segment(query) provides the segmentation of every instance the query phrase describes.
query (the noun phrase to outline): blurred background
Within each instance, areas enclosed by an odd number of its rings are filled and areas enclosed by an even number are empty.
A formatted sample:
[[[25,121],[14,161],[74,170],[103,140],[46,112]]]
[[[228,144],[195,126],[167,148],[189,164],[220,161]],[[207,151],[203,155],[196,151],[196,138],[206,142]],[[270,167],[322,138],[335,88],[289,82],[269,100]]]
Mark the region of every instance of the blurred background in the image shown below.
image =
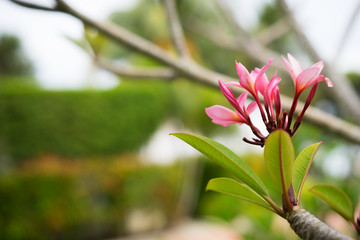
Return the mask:
[[[99,56],[120,66],[161,67],[161,63],[110,39],[68,15],[25,8],[6,0],[0,3],[0,239],[195,239],[297,239],[286,222],[275,214],[238,199],[212,192],[204,192],[208,179],[229,174],[168,133],[180,131],[197,133],[216,139],[240,155],[261,177],[275,198],[279,193],[271,184],[264,165],[261,148],[245,144],[241,139],[252,134],[246,126],[222,127],[212,124],[203,109],[215,104],[229,106],[218,89],[196,83],[182,76],[170,81],[120,76],[102,68],[97,61]],[[337,74],[345,76],[358,94],[360,87],[360,32],[359,2],[355,0],[286,1],[288,9],[284,8],[283,1],[260,0],[252,1],[239,0],[231,1],[182,0],[175,3],[182,24],[187,48],[192,59],[200,65],[217,72],[236,77],[234,60],[240,61],[249,69],[264,66],[238,43],[238,33],[227,20],[230,15],[242,31],[267,49],[285,56],[288,51],[308,67],[314,62],[306,51],[306,43],[286,19],[287,10],[291,9],[291,14],[317,53]],[[310,123],[304,122],[294,138],[296,153],[312,143],[323,141],[304,188],[302,202],[305,208],[342,232],[353,235],[351,227],[335,213],[308,193],[307,189],[318,183],[328,183],[340,187],[351,197],[354,204],[359,202],[360,154],[358,145]],[[148,40],[176,56],[164,4],[162,0],[103,0],[68,0],[67,3],[80,12],[100,22],[111,21]],[[351,122],[357,123],[333,97],[332,93],[322,83],[312,104],[317,107]],[[281,72],[281,93],[290,96],[293,92],[293,84],[288,74]],[[29,2],[51,6],[49,1],[34,0]],[[270,68],[268,77],[275,72],[275,68]]]

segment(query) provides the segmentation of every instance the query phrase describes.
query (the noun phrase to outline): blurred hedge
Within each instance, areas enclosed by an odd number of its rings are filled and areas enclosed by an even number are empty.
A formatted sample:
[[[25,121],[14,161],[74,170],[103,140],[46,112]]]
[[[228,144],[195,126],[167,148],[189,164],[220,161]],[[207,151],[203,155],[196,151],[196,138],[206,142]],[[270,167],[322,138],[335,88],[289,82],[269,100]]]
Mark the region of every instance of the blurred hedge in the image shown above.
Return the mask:
[[[118,157],[107,158],[70,160],[52,156],[43,157],[32,161],[28,161],[15,171],[8,172],[0,176],[0,239],[98,239],[111,238],[128,233],[131,229],[128,223],[135,220],[137,211],[144,212],[154,218],[143,219],[149,228],[163,227],[174,219],[181,180],[181,169],[178,165],[166,166],[140,165],[136,157],[131,155],[123,155]]]
[[[122,84],[118,89],[105,91],[49,91],[27,88],[4,88],[0,90],[0,130],[1,152],[15,158],[26,158],[49,153],[65,156],[106,155],[132,151],[138,149],[150,136],[165,117],[171,104],[171,99],[168,94],[168,88],[165,84],[139,85]]]
[[[0,154],[9,156],[10,158],[23,159],[49,154],[53,154],[68,157],[112,155],[127,152],[135,151],[145,143],[161,123],[171,116],[180,119],[186,128],[208,133],[215,131],[231,131],[231,128],[216,127],[205,114],[204,108],[216,104],[227,104],[225,99],[221,94],[219,90],[206,88],[183,81],[176,81],[171,84],[165,83],[159,83],[124,82],[116,89],[104,91],[89,90],[85,91],[55,91],[41,90],[30,85],[16,84],[12,83],[2,84],[0,88]]]

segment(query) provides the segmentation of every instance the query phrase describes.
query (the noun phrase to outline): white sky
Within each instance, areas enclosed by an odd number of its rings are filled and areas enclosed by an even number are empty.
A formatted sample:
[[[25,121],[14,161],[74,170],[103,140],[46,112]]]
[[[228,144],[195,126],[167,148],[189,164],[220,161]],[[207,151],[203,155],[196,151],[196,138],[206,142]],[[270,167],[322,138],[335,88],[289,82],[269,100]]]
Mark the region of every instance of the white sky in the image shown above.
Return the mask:
[[[77,20],[62,13],[50,13],[22,8],[13,4],[6,0],[0,0],[0,33],[12,33],[19,36],[21,40],[26,53],[34,63],[38,81],[46,88],[80,88],[87,84],[89,76],[102,83],[101,86],[111,86],[116,83],[113,76],[103,71],[92,71],[91,63],[87,55],[80,49],[64,37],[81,38],[82,34],[82,24]],[[299,22],[320,54],[327,60],[332,60],[339,43],[340,38],[358,0],[288,0]],[[87,15],[99,20],[105,20],[110,13],[116,10],[128,10],[137,4],[139,0],[67,0],[68,3]],[[337,66],[341,71],[360,70],[360,17],[359,17],[339,59]],[[225,3],[230,3],[238,18],[245,27],[251,28],[256,21],[258,11],[264,2],[268,2],[271,0],[224,0]],[[33,0],[33,2],[44,3],[48,0]]]
[[[359,4],[359,0],[287,0],[288,3],[298,22],[315,48],[325,60],[332,62],[342,36],[352,14],[357,5]],[[360,16],[358,16],[341,55],[337,61],[337,67],[339,71],[343,72],[351,70],[356,71],[360,71]],[[243,27],[251,29],[255,25],[258,11],[262,8],[264,2],[271,2],[271,0],[225,0],[223,1],[234,5],[233,10],[236,16]]]
[[[21,40],[24,49],[29,58],[34,62],[36,78],[42,86],[53,89],[66,88],[74,89],[84,87],[88,82],[90,77],[98,84],[103,87],[111,86],[117,83],[114,76],[103,71],[93,71],[91,62],[87,54],[74,44],[65,38],[65,36],[78,39],[82,38],[83,28],[81,22],[74,18],[65,14],[32,10],[20,7],[6,0],[0,0],[0,34],[5,33],[11,33],[17,35]],[[100,1],[92,0],[72,0],[67,2],[78,9],[83,13],[96,19],[101,21],[106,19],[109,14],[117,10],[126,10],[136,5],[137,0],[125,0],[121,1],[115,0],[104,0]],[[35,0],[34,2],[43,3],[48,1]]]

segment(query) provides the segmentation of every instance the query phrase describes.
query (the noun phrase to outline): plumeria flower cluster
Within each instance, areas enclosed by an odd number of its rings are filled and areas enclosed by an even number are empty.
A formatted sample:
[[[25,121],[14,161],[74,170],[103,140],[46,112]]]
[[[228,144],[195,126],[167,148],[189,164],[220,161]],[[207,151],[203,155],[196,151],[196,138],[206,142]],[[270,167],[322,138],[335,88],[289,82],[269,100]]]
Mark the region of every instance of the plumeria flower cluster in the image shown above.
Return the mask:
[[[302,119],[314,96],[320,81],[326,81],[328,88],[333,86],[330,80],[320,73],[325,65],[321,60],[308,69],[303,70],[300,64],[292,55],[288,54],[288,59],[281,58],[294,83],[295,91],[292,105],[289,112],[283,111],[278,86],[281,80],[277,75],[277,70],[270,80],[265,73],[274,59],[270,59],[268,63],[260,69],[256,68],[250,72],[240,63],[235,61],[237,71],[239,78],[239,82],[233,82],[225,83],[219,79],[219,85],[223,94],[236,111],[234,111],[222,106],[216,105],[205,109],[206,113],[212,120],[216,124],[226,126],[233,124],[245,124],[249,126],[256,137],[251,140],[244,138],[243,140],[248,143],[263,146],[268,135],[265,136],[251,121],[250,114],[257,108],[259,108],[262,119],[269,134],[278,129],[282,129],[288,132],[290,136],[293,136],[300,126]],[[300,95],[311,86],[312,87],[308,95],[303,108],[296,118],[294,124],[292,124],[295,112]],[[236,98],[229,86],[239,87],[246,91]],[[245,106],[247,97],[249,93],[253,96],[254,101]],[[263,99],[263,105],[260,100],[261,95]]]

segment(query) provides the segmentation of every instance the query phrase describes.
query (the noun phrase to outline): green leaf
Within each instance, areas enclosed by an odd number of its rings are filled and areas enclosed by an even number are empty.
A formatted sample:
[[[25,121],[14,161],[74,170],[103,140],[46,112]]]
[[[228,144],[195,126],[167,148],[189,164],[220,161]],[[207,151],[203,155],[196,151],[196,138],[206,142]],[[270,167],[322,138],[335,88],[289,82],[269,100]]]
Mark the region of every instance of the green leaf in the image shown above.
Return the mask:
[[[227,170],[239,179],[246,184],[256,192],[262,196],[268,196],[267,190],[265,186],[261,180],[249,166],[234,153],[230,150],[221,144],[213,140],[199,135],[187,133],[172,133],[172,134],[190,145],[221,166]]]
[[[261,206],[274,212],[274,211],[268,202],[267,202],[259,195],[246,185],[238,182],[233,179],[227,178],[216,178],[210,180],[207,185],[206,190],[210,190],[225,194],[245,200],[256,204]]]
[[[320,142],[312,145],[302,150],[296,159],[294,163],[293,174],[293,186],[298,202],[300,202],[300,198],[302,189],[303,186],[311,165],[316,153],[322,142]]]
[[[340,189],[334,186],[322,184],[323,185],[317,185],[310,189],[309,191],[326,203],[335,211],[338,213],[347,220],[352,221],[354,217],[353,216],[354,209],[351,201],[347,194]]]
[[[282,130],[277,130],[269,135],[265,143],[264,155],[265,161],[266,166],[274,183],[279,189],[280,191],[285,192],[289,189],[292,179],[292,174],[294,158],[294,150],[292,142],[290,137],[288,133]]]

